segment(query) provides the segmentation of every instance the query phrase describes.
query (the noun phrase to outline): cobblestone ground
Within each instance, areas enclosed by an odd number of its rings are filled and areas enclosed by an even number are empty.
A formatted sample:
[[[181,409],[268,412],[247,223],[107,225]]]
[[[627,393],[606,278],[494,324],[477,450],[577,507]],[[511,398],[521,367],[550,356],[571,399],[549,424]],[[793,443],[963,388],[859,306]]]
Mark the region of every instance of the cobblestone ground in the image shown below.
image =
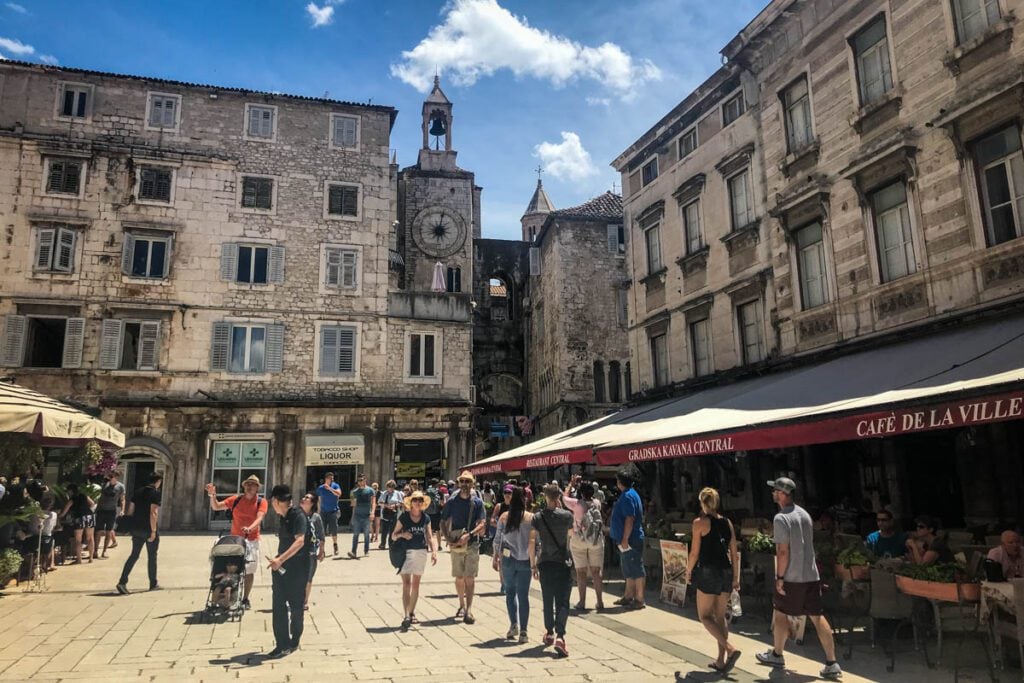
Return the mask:
[[[753,616],[742,621],[734,642],[744,653],[737,668],[726,680],[705,667],[714,654],[713,642],[694,617],[692,606],[682,611],[662,608],[652,594],[647,610],[571,616],[568,629],[569,659],[559,659],[541,644],[540,587],[534,582],[529,643],[522,645],[504,640],[507,619],[495,572],[482,562],[473,626],[453,620],[457,605],[446,552],[425,575],[417,614],[422,623],[407,633],[397,631],[401,619],[400,584],[383,551],[358,560],[328,558],[317,573],[301,649],[283,660],[267,661],[261,655],[272,648],[269,573],[261,572],[252,596],[253,608],[237,623],[206,623],[200,618],[206,595],[212,535],[166,535],[160,543],[160,582],[165,590],[120,596],[113,589],[129,545],[124,539],[107,560],[81,566],[66,566],[49,575],[43,593],[10,587],[0,598],[0,680],[65,681],[214,681],[233,679],[323,681],[533,681],[549,677],[564,681],[773,681],[802,683],[816,679],[822,653],[813,637],[786,654],[788,670],[772,671],[756,664],[753,653],[765,650],[764,620]],[[954,679],[950,669],[927,670],[916,652],[902,654],[895,673],[886,673],[880,650],[870,651],[863,636],[852,659],[844,662],[844,681],[936,682]],[[132,577],[134,588],[145,587],[145,552]],[[622,584],[612,582],[610,592],[618,593]],[[1007,681],[1020,675],[1013,671],[1003,674]],[[973,681],[988,678],[974,671]]]

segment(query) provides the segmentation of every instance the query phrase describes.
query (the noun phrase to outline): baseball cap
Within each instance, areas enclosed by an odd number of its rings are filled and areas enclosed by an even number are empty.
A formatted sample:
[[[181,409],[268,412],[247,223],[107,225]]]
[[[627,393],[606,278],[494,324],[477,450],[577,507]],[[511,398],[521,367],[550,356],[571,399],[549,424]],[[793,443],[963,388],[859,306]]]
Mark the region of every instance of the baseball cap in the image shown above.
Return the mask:
[[[795,483],[792,479],[785,477],[781,477],[776,479],[767,481],[767,485],[771,488],[778,490],[791,495],[795,491],[797,487]]]
[[[506,484],[503,488],[503,493],[511,493],[514,491],[515,487],[511,484]]]

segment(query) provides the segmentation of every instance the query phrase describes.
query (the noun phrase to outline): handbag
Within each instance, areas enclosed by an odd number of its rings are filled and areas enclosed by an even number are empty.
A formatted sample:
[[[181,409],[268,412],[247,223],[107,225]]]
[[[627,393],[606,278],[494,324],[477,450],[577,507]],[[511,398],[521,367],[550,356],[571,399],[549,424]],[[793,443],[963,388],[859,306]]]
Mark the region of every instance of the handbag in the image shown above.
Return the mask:
[[[571,553],[567,552],[565,545],[559,542],[556,536],[552,531],[549,524],[545,518],[544,518],[542,513],[538,513],[542,522],[550,535],[559,551],[566,555],[565,566],[571,569],[574,565]]]
[[[392,540],[389,549],[389,558],[392,566],[400,571],[405,562],[408,545],[409,542],[405,539],[400,539],[396,540]]]

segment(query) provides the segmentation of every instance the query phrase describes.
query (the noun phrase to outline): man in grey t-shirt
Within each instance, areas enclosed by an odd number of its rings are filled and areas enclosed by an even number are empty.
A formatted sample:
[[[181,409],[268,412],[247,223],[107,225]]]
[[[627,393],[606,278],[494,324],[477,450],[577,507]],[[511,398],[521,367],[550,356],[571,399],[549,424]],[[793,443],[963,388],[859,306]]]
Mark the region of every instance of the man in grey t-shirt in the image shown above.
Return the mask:
[[[103,540],[102,555],[98,555],[99,549],[98,541],[94,550],[94,557],[106,558],[106,549],[116,547],[117,543],[115,529],[117,518],[124,515],[126,503],[126,490],[124,485],[119,482],[119,473],[115,471],[109,475],[107,483],[102,487],[97,501],[96,514],[96,530],[101,536]]]
[[[779,667],[785,666],[783,651],[790,628],[789,617],[807,616],[813,623],[826,655],[825,667],[819,673],[824,678],[838,678],[842,672],[836,660],[834,640],[831,627],[823,615],[822,588],[815,561],[813,543],[813,522],[806,510],[794,504],[793,495],[797,486],[792,479],[781,477],[766,483],[772,488],[773,500],[781,509],[774,519],[774,537],[776,552],[776,577],[773,600],[773,649],[755,655],[761,664]]]

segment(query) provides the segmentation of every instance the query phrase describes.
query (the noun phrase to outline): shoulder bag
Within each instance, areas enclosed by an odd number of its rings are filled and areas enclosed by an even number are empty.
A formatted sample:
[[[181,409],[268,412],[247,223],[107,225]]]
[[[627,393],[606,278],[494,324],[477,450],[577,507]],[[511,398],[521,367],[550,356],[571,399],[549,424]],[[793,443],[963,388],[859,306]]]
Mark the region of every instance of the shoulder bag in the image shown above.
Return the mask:
[[[544,525],[559,551],[565,555],[565,566],[571,569],[573,566],[573,560],[570,552],[568,552],[564,543],[560,543],[557,537],[553,532],[548,522],[541,512],[536,515],[540,517],[541,521]]]

